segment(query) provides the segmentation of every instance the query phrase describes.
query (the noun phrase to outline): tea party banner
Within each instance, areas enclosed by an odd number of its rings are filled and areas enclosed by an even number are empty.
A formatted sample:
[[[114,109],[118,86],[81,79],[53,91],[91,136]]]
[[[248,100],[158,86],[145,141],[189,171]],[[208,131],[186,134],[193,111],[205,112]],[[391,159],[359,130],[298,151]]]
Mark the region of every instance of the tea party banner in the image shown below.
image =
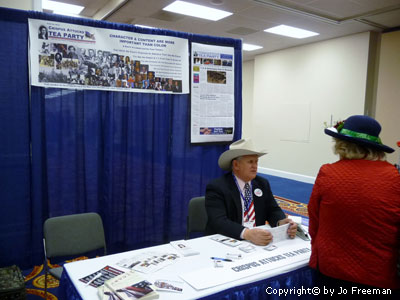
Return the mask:
[[[138,92],[167,93],[189,93],[189,59],[188,40],[176,37],[137,33],[84,26],[46,20],[29,19],[30,65],[30,74],[31,85],[46,87],[54,87]]]

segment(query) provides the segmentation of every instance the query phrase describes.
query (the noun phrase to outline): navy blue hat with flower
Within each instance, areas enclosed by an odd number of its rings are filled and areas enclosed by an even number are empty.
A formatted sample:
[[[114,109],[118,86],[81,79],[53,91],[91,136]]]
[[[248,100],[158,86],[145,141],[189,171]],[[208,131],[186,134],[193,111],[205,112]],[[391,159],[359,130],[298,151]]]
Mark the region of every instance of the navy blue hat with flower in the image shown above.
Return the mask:
[[[344,121],[338,122],[334,127],[326,128],[325,133],[335,138],[336,138],[356,143],[360,145],[389,153],[395,152],[393,151],[395,150],[388,146],[384,145],[379,137],[379,135],[381,128],[380,124],[374,119],[368,116],[360,115],[355,115],[350,117]]]

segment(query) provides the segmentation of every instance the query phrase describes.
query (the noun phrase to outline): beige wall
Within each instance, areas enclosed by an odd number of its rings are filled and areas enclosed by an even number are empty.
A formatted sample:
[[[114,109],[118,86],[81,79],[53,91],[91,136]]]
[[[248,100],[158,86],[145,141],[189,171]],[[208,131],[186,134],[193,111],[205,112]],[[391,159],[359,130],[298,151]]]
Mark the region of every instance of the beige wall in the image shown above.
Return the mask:
[[[249,102],[246,98],[251,96],[250,85],[246,84],[254,79],[253,91],[252,114],[244,113],[243,124],[243,137],[252,137],[258,147],[267,149],[269,154],[261,158],[259,164],[261,172],[270,169],[286,174],[291,173],[312,177],[316,176],[321,164],[336,161],[337,157],[332,152],[331,138],[323,133],[324,122],[342,120],[352,114],[364,114],[364,110],[368,64],[368,53],[370,37],[369,32],[349,36],[292,48],[257,56],[253,63],[244,63],[243,68],[243,87],[244,103]],[[254,75],[251,74],[251,68],[254,68]]]
[[[398,163],[400,152],[396,144],[397,141],[400,141],[400,31],[396,31],[394,32],[382,34],[379,61],[378,83],[377,87],[376,108],[376,114],[375,116],[382,126],[382,131],[380,136],[383,142],[396,150],[394,153],[387,156],[388,161],[392,163]]]

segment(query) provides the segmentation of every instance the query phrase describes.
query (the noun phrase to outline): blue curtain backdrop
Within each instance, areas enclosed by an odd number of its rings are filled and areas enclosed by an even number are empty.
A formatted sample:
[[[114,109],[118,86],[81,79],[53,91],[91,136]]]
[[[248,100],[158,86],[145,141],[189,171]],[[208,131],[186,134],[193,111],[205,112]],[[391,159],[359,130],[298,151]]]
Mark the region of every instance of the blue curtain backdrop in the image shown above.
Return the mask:
[[[97,27],[185,38],[192,42],[235,47],[235,140],[241,137],[241,41],[165,30],[138,28],[128,25],[0,8],[0,35],[2,39],[2,48],[0,52],[0,75],[0,194],[2,217],[0,221],[0,266],[16,264],[23,268],[43,263],[42,224],[46,218],[61,215],[94,211],[100,213],[103,219],[108,247],[111,253],[144,247],[183,238],[185,234],[187,205],[190,198],[205,194],[205,186],[209,180],[222,174],[217,165],[218,156],[227,148],[227,144],[190,145],[190,95],[170,94],[153,94],[29,87],[28,63],[28,18],[44,19]]]

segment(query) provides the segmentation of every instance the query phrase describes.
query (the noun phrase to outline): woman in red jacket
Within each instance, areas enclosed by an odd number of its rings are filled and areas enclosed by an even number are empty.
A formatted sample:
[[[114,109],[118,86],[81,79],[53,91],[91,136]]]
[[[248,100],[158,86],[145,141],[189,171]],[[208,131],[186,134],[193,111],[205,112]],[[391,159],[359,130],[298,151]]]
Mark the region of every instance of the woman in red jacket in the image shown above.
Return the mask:
[[[360,288],[378,293],[390,292],[397,297],[400,283],[396,268],[400,237],[400,175],[396,168],[385,160],[385,152],[390,153],[395,150],[382,144],[379,135],[381,127],[377,121],[367,116],[355,115],[331,128],[325,129],[325,133],[334,137],[334,153],[339,155],[339,161],[322,166],[317,177],[308,206],[309,218],[309,232],[312,238],[312,252],[309,266],[318,270],[317,279],[322,288],[331,288],[334,295],[345,295],[350,298],[366,296]]]

